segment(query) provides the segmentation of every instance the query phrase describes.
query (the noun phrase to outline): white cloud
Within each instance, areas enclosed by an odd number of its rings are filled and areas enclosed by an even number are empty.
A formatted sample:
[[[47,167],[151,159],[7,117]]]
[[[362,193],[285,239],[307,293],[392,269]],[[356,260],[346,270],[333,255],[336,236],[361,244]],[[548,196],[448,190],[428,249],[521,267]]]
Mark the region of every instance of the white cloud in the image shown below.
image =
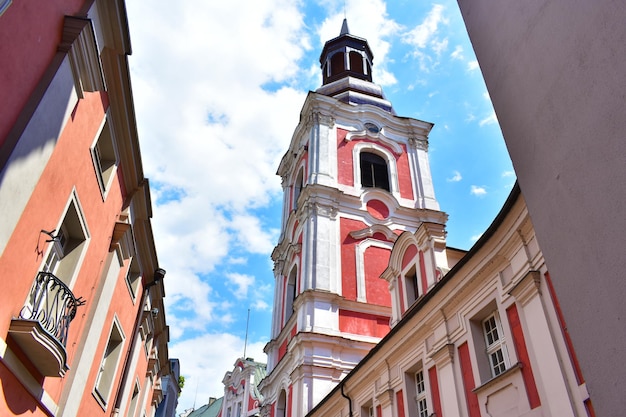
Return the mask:
[[[479,240],[483,233],[479,233],[471,236],[470,239],[471,242],[474,243]]]
[[[237,273],[229,273],[225,275],[227,279],[230,284],[236,288],[232,291],[236,298],[240,300],[245,299],[248,295],[248,291],[249,287],[255,283],[255,277],[250,275]]]
[[[482,186],[471,185],[470,192],[473,195],[480,197],[485,196],[487,193],[486,187]]]
[[[441,37],[440,26],[449,24],[449,20],[444,15],[444,5],[434,4],[426,16],[422,23],[406,33],[401,37],[403,42],[413,47],[411,54],[419,63],[420,70],[427,73],[436,68],[439,64],[439,56],[448,49],[449,42],[447,37]]]
[[[501,175],[502,178],[513,177],[515,176],[515,172],[513,171],[504,171]]]
[[[474,71],[480,68],[479,67],[478,61],[474,61],[476,60],[468,62],[467,67],[467,71]]]
[[[191,408],[195,404],[196,408],[207,403],[210,397],[218,398],[224,395],[224,386],[221,382],[226,372],[231,371],[237,358],[244,355],[244,338],[225,333],[216,333],[212,334],[206,334],[179,342],[171,343],[169,350],[170,357],[180,359],[181,373],[185,378],[185,386],[179,401],[178,412]],[[266,356],[263,352],[264,342],[251,342],[245,350],[246,357],[250,357],[259,362],[266,362]]]
[[[479,123],[479,126],[483,127],[484,126],[493,124],[497,124],[498,122],[495,112],[496,111],[492,111],[492,113],[486,117],[482,119]]]
[[[458,182],[462,180],[462,176],[459,171],[455,171],[457,170],[453,171],[453,176],[447,179],[446,180],[446,181],[451,182]]]
[[[457,60],[463,60],[464,58],[463,52],[463,48],[461,45],[457,45],[454,50],[450,55],[451,58]]]
[[[423,49],[431,42],[432,42],[438,30],[440,24],[447,24],[448,20],[443,16],[444,6],[442,5],[435,4],[422,23],[409,32],[404,37],[404,41],[418,49]]]

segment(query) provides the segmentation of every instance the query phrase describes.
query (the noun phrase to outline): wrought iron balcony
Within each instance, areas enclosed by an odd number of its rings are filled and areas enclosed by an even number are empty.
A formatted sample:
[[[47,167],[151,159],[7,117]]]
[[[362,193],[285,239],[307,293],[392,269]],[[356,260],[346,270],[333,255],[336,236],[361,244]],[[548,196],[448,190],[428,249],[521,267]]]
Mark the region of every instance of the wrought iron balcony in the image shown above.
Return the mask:
[[[70,322],[75,318],[78,307],[86,303],[82,298],[76,298],[64,282],[51,273],[47,272],[40,272],[37,276],[27,300],[18,317],[12,320],[9,333],[43,376],[63,376],[67,369],[65,345],[66,346]]]

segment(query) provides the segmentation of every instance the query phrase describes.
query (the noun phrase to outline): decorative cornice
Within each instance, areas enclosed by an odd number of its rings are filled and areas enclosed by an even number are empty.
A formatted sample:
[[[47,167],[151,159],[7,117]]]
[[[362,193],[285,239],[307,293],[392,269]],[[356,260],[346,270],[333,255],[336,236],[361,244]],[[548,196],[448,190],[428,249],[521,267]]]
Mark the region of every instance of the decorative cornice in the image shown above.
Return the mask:
[[[377,133],[372,132],[366,129],[367,130],[348,132],[345,137],[344,141],[349,142],[355,138],[359,139],[366,138],[376,142],[379,142],[385,145],[392,150],[393,153],[399,156],[403,153],[403,149],[401,145],[395,141],[386,137],[386,136],[379,132]]]
[[[448,364],[453,362],[454,354],[455,350],[454,348],[454,344],[450,343],[447,343],[434,352],[430,357],[435,363],[438,367],[442,367]]]
[[[396,241],[398,237],[389,227],[382,225],[376,224],[378,225],[373,225],[367,228],[362,229],[350,232],[349,235],[355,239],[360,240],[370,237],[377,233],[383,233],[387,239],[392,242]]]
[[[309,115],[308,124],[313,125],[323,124],[331,128],[335,125],[335,119],[332,115],[325,114],[317,110],[313,110]]]
[[[527,272],[525,276],[512,288],[509,292],[515,299],[523,305],[525,305],[536,295],[541,294],[540,286],[541,284],[541,276],[540,271],[532,270]]]
[[[421,137],[417,136],[419,137],[409,137],[408,139],[408,143],[410,147],[415,148],[419,150],[428,151],[428,141],[425,137]]]

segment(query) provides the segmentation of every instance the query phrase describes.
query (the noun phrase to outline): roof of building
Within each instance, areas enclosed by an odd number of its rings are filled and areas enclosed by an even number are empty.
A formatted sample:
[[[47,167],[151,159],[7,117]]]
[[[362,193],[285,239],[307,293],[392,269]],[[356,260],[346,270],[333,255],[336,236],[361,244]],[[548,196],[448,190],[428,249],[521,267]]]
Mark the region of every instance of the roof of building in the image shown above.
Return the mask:
[[[221,397],[212,402],[204,405],[188,414],[187,417],[216,417],[220,412],[222,407],[223,397]]]

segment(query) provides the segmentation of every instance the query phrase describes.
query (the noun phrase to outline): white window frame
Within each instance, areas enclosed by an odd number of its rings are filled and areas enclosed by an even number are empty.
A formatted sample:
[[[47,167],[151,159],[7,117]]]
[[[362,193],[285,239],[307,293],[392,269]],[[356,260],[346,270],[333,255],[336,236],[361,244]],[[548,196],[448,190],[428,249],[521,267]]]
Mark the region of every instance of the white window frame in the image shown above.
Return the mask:
[[[354,186],[357,189],[364,189],[361,183],[361,177],[360,154],[364,152],[372,153],[382,157],[386,161],[389,178],[389,192],[397,198],[400,198],[397,166],[395,157],[390,151],[383,147],[374,143],[368,142],[358,142],[353,149],[353,164]],[[373,188],[377,190],[387,191],[381,188]],[[368,187],[367,190],[372,189]]]
[[[124,351],[126,338],[117,316],[115,316],[112,323],[107,340],[94,385],[93,392],[94,396],[102,408],[106,410],[114,385],[115,377],[118,371]],[[113,340],[114,330],[117,334]]]
[[[116,147],[116,143],[112,127],[108,120],[109,118],[107,113],[92,145],[90,149],[97,179],[103,199],[105,199],[116,172],[119,161],[118,153]]]
[[[481,326],[486,349],[486,353],[492,377],[496,377],[506,371],[509,367],[509,360],[505,342],[505,337],[500,319],[498,313],[494,312],[481,321]]]
[[[421,369],[414,373],[415,383],[415,388],[416,394],[415,398],[417,413],[418,417],[429,417],[428,409],[427,396],[426,382],[423,369]]]

